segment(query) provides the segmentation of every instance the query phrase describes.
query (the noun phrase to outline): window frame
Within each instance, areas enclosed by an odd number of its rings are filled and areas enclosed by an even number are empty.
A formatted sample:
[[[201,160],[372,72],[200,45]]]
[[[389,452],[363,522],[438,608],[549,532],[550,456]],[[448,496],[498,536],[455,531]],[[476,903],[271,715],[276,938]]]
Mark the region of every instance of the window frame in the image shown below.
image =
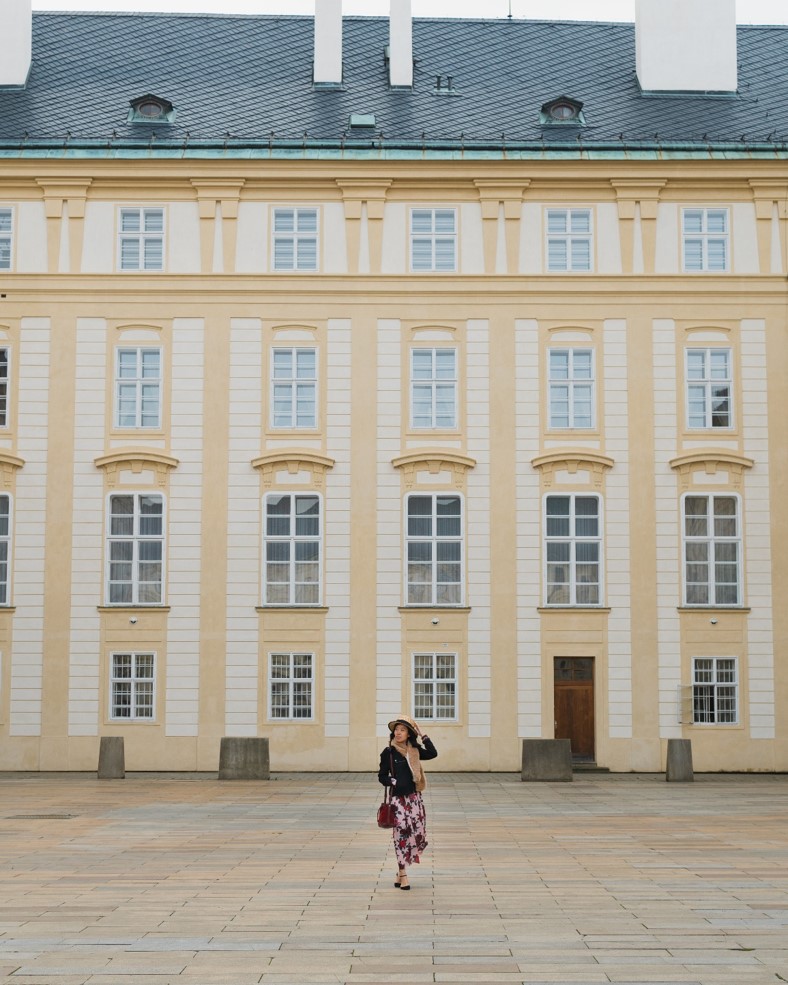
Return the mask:
[[[461,608],[465,606],[466,586],[466,514],[464,497],[460,493],[453,491],[414,491],[406,494],[403,501],[403,526],[404,538],[403,569],[403,606],[410,608]],[[411,536],[409,532],[410,501],[416,497],[431,498],[433,502],[430,517],[432,533],[428,536]],[[437,504],[439,497],[457,500],[459,507],[459,536],[438,537],[438,521]],[[430,591],[430,601],[411,601],[409,590],[410,586],[424,586],[427,582],[411,582],[409,577],[411,564],[430,565],[431,570]],[[438,582],[437,575],[440,564],[449,565],[459,564],[459,582],[451,581]],[[428,542],[431,546],[430,561],[418,560],[411,562],[410,545]],[[451,558],[439,560],[437,547],[441,543],[459,543],[459,560]],[[460,597],[455,601],[438,600],[439,585],[449,586],[458,585]],[[444,514],[447,518],[453,514]]]
[[[14,249],[16,237],[16,211],[14,207],[9,205],[2,205],[0,208],[0,215],[7,214],[9,218],[10,229],[4,231],[0,229],[0,243],[7,241],[7,247],[8,265],[2,264],[3,251],[0,247],[0,271],[5,272],[9,272],[14,270]]]
[[[456,723],[459,719],[459,656],[456,651],[448,652],[440,651],[416,650],[411,653],[411,707],[413,716],[421,721],[433,722],[437,724]],[[442,682],[453,687],[452,698],[452,715],[440,716],[435,714],[439,707],[437,689]],[[430,700],[430,715],[424,709],[424,704],[419,702],[416,689],[421,686],[432,686],[432,692]],[[449,657],[453,660],[451,677],[443,678],[437,676],[438,659]],[[417,658],[427,658],[431,660],[431,676],[424,678],[417,677]]]
[[[166,268],[166,251],[167,211],[163,205],[147,206],[119,205],[117,215],[117,270],[121,273],[136,273],[147,274],[164,272]],[[138,265],[133,267],[123,265],[123,239],[136,240],[139,246],[138,253]],[[152,241],[159,240],[161,244],[161,266],[146,266],[145,245],[148,240]],[[124,213],[138,213],[140,218],[140,231],[136,233],[123,231],[123,219]],[[149,213],[157,212],[161,214],[161,232],[154,232],[148,233],[145,229],[145,216]]]
[[[550,345],[547,350],[548,420],[548,429],[558,431],[581,430],[592,431],[597,429],[597,419],[596,352],[594,347],[586,345],[579,346]],[[569,423],[565,425],[554,422],[553,390],[559,386],[565,386],[568,392],[567,401]],[[576,423],[575,392],[582,387],[590,387],[590,424],[580,424]],[[586,379],[574,377],[574,368],[575,354],[589,352],[591,376]],[[568,374],[565,380],[553,378],[552,356],[565,351],[568,355]]]
[[[593,273],[595,269],[595,258],[594,253],[595,235],[594,210],[592,206],[546,206],[544,214],[545,232],[545,269],[547,273]],[[588,267],[575,265],[572,246],[573,240],[584,241],[588,243]],[[551,241],[561,241],[565,244],[566,266],[554,266],[551,260]],[[550,231],[550,217],[551,213],[564,214],[566,221],[566,231],[561,233]],[[574,231],[572,227],[575,214],[583,214],[588,216],[588,231]]]
[[[115,347],[113,356],[114,364],[113,425],[115,430],[124,430],[161,431],[163,426],[163,383],[164,351],[161,345],[132,344],[126,345],[120,344]],[[143,373],[145,352],[156,352],[158,356],[158,377],[154,380],[157,384],[157,424],[143,424],[143,388],[149,386]],[[128,386],[135,385],[134,410],[135,424],[121,424],[121,403],[120,392],[121,386]],[[124,378],[120,374],[120,359],[123,352],[136,352],[136,376]]]
[[[423,206],[418,205],[409,207],[408,219],[409,273],[433,273],[440,274],[457,273],[459,269],[459,209],[455,206]],[[437,250],[439,241],[452,242],[452,266],[439,266]],[[429,244],[430,260],[429,265],[417,265],[414,245],[419,239]],[[437,214],[441,212],[451,213],[453,217],[453,229],[450,233],[437,231]],[[414,230],[414,217],[419,213],[430,214],[430,232],[418,232]]]
[[[456,431],[458,427],[459,353],[457,345],[412,345],[409,350],[409,425],[411,430],[420,432],[431,431]],[[452,386],[452,424],[438,424],[437,419],[437,393],[440,388]],[[415,394],[417,388],[430,389],[431,393],[430,424],[417,424],[415,412],[416,407]],[[429,379],[416,379],[415,374],[415,356],[417,352],[431,352],[431,375]],[[439,352],[453,352],[453,378],[443,379],[437,376],[437,354]]]
[[[686,403],[686,430],[691,431],[735,431],[733,388],[733,350],[731,346],[704,346],[686,345],[684,351],[685,399]],[[713,387],[726,384],[728,388],[728,424],[716,426],[713,422],[715,414],[713,404]],[[691,406],[690,389],[700,387],[704,388],[704,422],[701,426],[691,422]],[[727,353],[727,378],[717,381],[711,374],[711,353]],[[704,376],[700,379],[690,379],[690,353],[704,353]]]
[[[715,274],[730,273],[732,269],[731,209],[727,206],[682,206],[681,211],[682,272],[686,274],[706,273]],[[709,243],[713,240],[723,240],[725,259],[723,268],[709,266]],[[689,267],[687,261],[687,249],[688,241],[698,240],[700,247],[700,267]],[[709,213],[719,212],[725,215],[725,229],[723,233],[708,231]],[[686,218],[693,213],[699,213],[701,217],[701,232],[688,232],[686,228]]]
[[[267,721],[274,724],[283,723],[293,724],[312,723],[316,722],[316,655],[314,651],[302,650],[271,650],[268,654],[267,679]],[[309,686],[309,716],[294,716],[295,704],[295,684],[300,681],[307,681]],[[274,682],[287,684],[287,715],[274,715]],[[275,657],[288,657],[288,677],[273,677],[274,661]],[[309,677],[295,677],[295,657],[309,658]]]
[[[704,609],[727,608],[742,608],[744,589],[743,567],[744,561],[744,543],[742,523],[742,498],[736,493],[722,490],[717,492],[687,492],[682,495],[680,507],[682,557],[682,603],[684,607]],[[689,498],[704,498],[708,501],[718,499],[730,499],[735,503],[736,537],[696,536],[688,537],[686,503]],[[717,602],[718,587],[730,585],[731,582],[717,582],[716,576],[712,582],[711,575],[718,564],[731,564],[729,560],[717,561],[717,544],[731,544],[737,545],[736,558],[736,602]],[[708,597],[715,601],[704,602],[690,601],[688,597],[688,589],[690,585],[703,585],[700,581],[688,582],[688,569],[691,564],[706,564],[709,571],[709,577],[705,583],[708,591]],[[688,557],[688,544],[708,543],[711,547],[706,560],[693,559],[690,563]],[[710,519],[713,528],[715,518],[729,516],[725,514],[709,513],[707,507],[706,520]]]
[[[109,709],[108,720],[114,723],[132,723],[157,724],[157,677],[158,663],[156,651],[148,650],[141,651],[133,650],[112,650],[109,655]],[[130,714],[126,716],[116,714],[116,684],[130,684],[129,697]],[[138,713],[141,705],[136,701],[137,685],[150,683],[150,715],[142,715]],[[131,657],[131,676],[121,678],[116,672],[115,659],[121,657]],[[138,658],[151,658],[152,672],[150,676],[143,677],[136,673]]]
[[[319,410],[319,378],[320,370],[318,345],[281,345],[273,344],[270,349],[269,382],[269,409],[270,429],[277,432],[292,431],[314,431],[318,430]],[[312,352],[314,356],[314,377],[306,378],[301,384],[297,375],[279,379],[275,378],[276,352],[290,352],[292,361],[291,373],[298,373],[297,354],[301,352]],[[311,384],[313,392],[313,422],[308,425],[298,423],[298,387]],[[277,424],[276,388],[284,385],[290,386],[290,424]]]
[[[292,273],[313,274],[320,272],[321,256],[321,211],[319,205],[310,205],[290,206],[278,205],[272,207],[271,215],[270,266],[272,273]],[[293,262],[291,266],[279,266],[277,262],[277,239],[291,239],[293,246]],[[315,259],[314,267],[301,266],[299,262],[299,245],[302,240],[306,241],[314,239]],[[292,212],[294,216],[292,232],[277,230],[277,217],[282,213]],[[315,213],[315,229],[302,232],[298,230],[299,218],[302,213]]]
[[[262,504],[261,608],[287,608],[292,609],[305,608],[312,609],[322,607],[324,594],[324,497],[316,490],[270,490],[263,495]],[[299,535],[294,532],[294,520],[298,515],[295,511],[296,500],[305,498],[317,500],[318,510],[318,535]],[[274,497],[290,497],[291,505],[288,515],[290,531],[287,535],[269,535],[268,530],[268,501]],[[295,547],[298,543],[317,544],[317,558],[318,574],[317,581],[296,582],[297,564],[315,564],[314,560],[299,561]],[[268,543],[285,543],[289,545],[288,558],[286,562],[280,560],[269,562],[268,555]],[[289,577],[287,582],[269,582],[268,576],[269,563],[282,565],[287,564]],[[308,586],[317,584],[317,598],[313,601],[294,601],[298,585]],[[269,586],[287,584],[289,601],[268,601]]]
[[[605,608],[605,560],[604,501],[601,494],[588,492],[550,492],[543,495],[542,510],[543,561],[543,603],[546,608]],[[570,511],[568,516],[570,532],[567,536],[548,535],[548,502],[554,498],[568,498],[570,502]],[[597,532],[595,536],[578,536],[577,531],[577,520],[576,503],[577,499],[594,499],[597,504],[596,520],[597,524]],[[597,558],[595,562],[577,561],[577,546],[582,543],[593,543],[597,545]],[[577,575],[578,564],[597,564],[598,578],[596,582],[579,582]],[[550,567],[556,564],[569,564],[569,579],[565,583],[549,581]],[[568,560],[557,562],[550,559],[549,545],[567,543],[570,547]],[[578,585],[597,585],[597,602],[577,601]],[[569,602],[555,602],[550,599],[551,586],[569,585]]]
[[[741,699],[739,661],[737,656],[693,656],[691,660],[691,680],[692,726],[703,728],[735,727],[741,725]],[[719,704],[718,691],[724,688],[733,689],[734,715],[731,720],[718,720]],[[704,699],[699,693],[701,688],[710,689],[714,720],[698,719],[698,704]],[[732,681],[719,681],[719,665],[721,661],[732,663],[734,677]],[[712,679],[708,681],[698,681],[698,665],[700,661],[711,662]]]
[[[6,430],[10,429],[11,405],[11,387],[12,355],[10,343],[0,344],[0,354],[4,354],[4,360],[0,358],[0,430]]]
[[[109,493],[106,500],[105,547],[105,573],[104,580],[105,606],[115,608],[131,607],[138,608],[160,608],[166,605],[167,563],[167,499],[162,492],[139,490],[123,490]],[[112,521],[114,516],[126,516],[130,514],[113,514],[112,509],[113,500],[122,497],[132,497],[134,501],[132,535],[123,537],[112,534]],[[140,535],[141,502],[143,498],[159,499],[161,506],[161,535]],[[140,565],[146,563],[160,563],[161,577],[159,583],[159,601],[139,600],[142,585],[155,585],[157,582],[141,582],[139,578]],[[144,542],[156,542],[161,544],[160,561],[139,558],[139,545]],[[114,542],[132,542],[132,560],[112,559],[112,546]],[[132,581],[111,580],[112,563],[125,564],[132,564]],[[122,585],[131,583],[132,589],[132,601],[111,601],[112,584]]]
[[[12,579],[13,547],[13,500],[10,493],[0,493],[0,609],[12,607]],[[2,532],[2,520],[6,521],[7,533]],[[7,508],[3,514],[3,506],[4,500]],[[5,567],[5,577],[2,576],[3,567]],[[5,558],[2,557],[4,547]]]

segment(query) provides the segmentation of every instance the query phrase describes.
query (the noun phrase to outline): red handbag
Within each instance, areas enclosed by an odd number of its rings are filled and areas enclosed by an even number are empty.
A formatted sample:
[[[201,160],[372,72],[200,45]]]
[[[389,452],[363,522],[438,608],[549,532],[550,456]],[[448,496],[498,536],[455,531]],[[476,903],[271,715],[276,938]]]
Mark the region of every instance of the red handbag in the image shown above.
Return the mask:
[[[391,786],[387,786],[385,790],[383,802],[380,805],[377,812],[377,823],[380,828],[393,828],[396,824],[396,816],[395,807],[391,799]],[[389,746],[391,768],[390,769],[390,777],[393,778],[393,757],[391,753],[391,749]]]

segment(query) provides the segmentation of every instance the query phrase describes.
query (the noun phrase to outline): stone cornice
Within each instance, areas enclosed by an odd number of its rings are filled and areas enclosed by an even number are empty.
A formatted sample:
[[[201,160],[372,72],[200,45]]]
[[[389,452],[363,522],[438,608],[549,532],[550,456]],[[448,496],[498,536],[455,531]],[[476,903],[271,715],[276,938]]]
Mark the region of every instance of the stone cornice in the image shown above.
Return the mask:
[[[161,487],[165,485],[169,471],[178,467],[180,460],[152,449],[136,448],[118,450],[109,454],[94,459],[94,465],[99,469],[104,470],[107,476],[108,486],[113,487],[117,484],[118,474],[121,469],[125,468],[133,473],[138,474],[147,469],[155,472],[157,485]]]
[[[274,474],[278,469],[287,470],[291,475],[295,475],[302,471],[310,472],[314,486],[322,488],[325,473],[334,467],[335,459],[307,448],[281,449],[267,453],[252,460],[251,464],[254,469],[260,471],[265,487],[269,488],[273,484]]]
[[[532,466],[542,473],[545,486],[550,489],[556,471],[566,471],[570,474],[575,474],[579,471],[587,471],[591,473],[594,486],[600,489],[605,472],[612,468],[615,463],[614,459],[597,452],[586,449],[561,449],[535,457],[531,462]]]

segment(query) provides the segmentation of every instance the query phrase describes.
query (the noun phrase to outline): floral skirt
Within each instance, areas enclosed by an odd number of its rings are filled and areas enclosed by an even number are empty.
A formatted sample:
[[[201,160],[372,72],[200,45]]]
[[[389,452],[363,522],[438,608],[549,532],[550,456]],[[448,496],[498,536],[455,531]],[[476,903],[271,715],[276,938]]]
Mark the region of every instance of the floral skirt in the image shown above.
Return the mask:
[[[393,796],[392,800],[395,810],[396,821],[393,830],[393,837],[396,856],[400,868],[419,862],[421,854],[427,846],[426,831],[426,817],[423,799],[419,791],[402,797]]]

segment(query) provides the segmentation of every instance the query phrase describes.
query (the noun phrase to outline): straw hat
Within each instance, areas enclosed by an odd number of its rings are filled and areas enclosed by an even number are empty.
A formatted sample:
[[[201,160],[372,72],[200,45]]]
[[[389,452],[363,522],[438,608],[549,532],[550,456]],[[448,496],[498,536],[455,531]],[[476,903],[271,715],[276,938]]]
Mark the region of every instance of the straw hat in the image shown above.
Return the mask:
[[[407,727],[415,738],[418,734],[418,730],[415,720],[409,716],[405,715],[401,715],[388,723],[389,732],[393,732],[396,725],[401,723]]]

